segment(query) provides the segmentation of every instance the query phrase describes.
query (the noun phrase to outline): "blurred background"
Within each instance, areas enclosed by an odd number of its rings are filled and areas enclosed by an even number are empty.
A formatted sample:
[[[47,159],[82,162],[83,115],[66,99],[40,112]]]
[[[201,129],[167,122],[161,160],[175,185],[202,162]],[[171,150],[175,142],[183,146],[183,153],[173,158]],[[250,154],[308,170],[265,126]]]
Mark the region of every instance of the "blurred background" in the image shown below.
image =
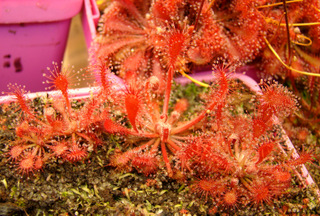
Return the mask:
[[[72,19],[67,43],[63,61],[63,68],[67,69],[74,65],[74,71],[80,71],[80,76],[85,75],[85,69],[88,65],[88,57],[89,57],[86,44],[83,30],[81,22],[81,14],[79,14],[72,18]],[[94,82],[91,80],[81,80],[79,86],[76,87],[87,87],[90,83]]]

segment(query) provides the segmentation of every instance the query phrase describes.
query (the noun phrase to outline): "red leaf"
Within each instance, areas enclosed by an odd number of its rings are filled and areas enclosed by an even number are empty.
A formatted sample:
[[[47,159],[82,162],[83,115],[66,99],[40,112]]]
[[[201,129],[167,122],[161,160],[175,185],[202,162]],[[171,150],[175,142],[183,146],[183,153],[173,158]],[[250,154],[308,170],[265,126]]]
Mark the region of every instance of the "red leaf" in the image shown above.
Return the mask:
[[[120,134],[126,133],[126,131],[127,129],[123,127],[122,126],[115,123],[110,119],[106,119],[104,123],[104,127],[107,132],[112,134],[117,133],[122,133]]]
[[[170,66],[174,66],[176,62],[178,57],[183,49],[185,44],[186,36],[182,33],[178,31],[176,31],[172,33],[168,40],[168,53]]]
[[[312,159],[313,155],[310,153],[305,152],[301,153],[299,157],[293,160],[289,161],[289,163],[288,164],[292,166],[295,166],[302,165],[308,162],[310,162],[314,159]]]
[[[131,94],[127,94],[125,98],[125,102],[126,110],[128,117],[129,120],[134,129],[137,131],[136,125],[135,120],[136,122],[136,117],[139,110],[139,103],[140,105],[139,98],[138,99],[137,95]]]
[[[255,163],[258,164],[264,160],[272,151],[274,146],[274,143],[270,142],[269,142],[262,144],[259,148],[258,150],[259,154],[259,160]]]
[[[180,113],[182,113],[187,110],[189,104],[187,100],[185,99],[180,99],[176,104],[174,108],[174,111],[176,111]]]

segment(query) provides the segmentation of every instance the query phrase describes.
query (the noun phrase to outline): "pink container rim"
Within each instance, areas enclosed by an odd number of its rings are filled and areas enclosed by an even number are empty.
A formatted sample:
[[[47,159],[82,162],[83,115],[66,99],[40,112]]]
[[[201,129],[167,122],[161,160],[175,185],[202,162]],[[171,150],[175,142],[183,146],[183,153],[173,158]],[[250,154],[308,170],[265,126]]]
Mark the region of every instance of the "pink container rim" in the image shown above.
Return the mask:
[[[16,24],[23,23],[46,22],[50,22],[64,20],[69,19],[79,13],[81,9],[83,4],[83,0],[1,0],[0,5],[0,24]]]

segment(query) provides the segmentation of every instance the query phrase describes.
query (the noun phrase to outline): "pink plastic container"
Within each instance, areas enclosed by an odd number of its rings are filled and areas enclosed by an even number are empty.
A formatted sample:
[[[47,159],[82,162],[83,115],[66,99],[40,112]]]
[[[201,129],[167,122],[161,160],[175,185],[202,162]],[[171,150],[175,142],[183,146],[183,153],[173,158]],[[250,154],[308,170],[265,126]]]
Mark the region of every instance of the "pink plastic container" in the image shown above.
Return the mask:
[[[95,1],[91,0],[1,0],[0,3],[0,67],[0,92],[7,92],[7,83],[17,83],[21,85],[25,85],[27,90],[34,91],[42,91],[45,89],[43,73],[47,71],[47,67],[52,65],[53,60],[59,64],[62,61],[67,41],[71,19],[83,9],[85,15],[82,20],[86,21],[85,25],[95,25],[99,16]],[[83,28],[90,33],[85,32],[87,44],[88,46],[92,38],[92,34],[95,34],[94,27],[87,27]],[[92,18],[92,10],[96,14]]]

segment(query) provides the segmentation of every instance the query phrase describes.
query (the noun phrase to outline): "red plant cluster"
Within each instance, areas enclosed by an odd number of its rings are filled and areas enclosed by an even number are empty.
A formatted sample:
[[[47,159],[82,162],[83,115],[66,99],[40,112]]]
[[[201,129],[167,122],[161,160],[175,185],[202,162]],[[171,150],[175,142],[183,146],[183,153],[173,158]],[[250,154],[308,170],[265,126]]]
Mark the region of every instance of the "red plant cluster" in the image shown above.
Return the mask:
[[[24,95],[24,91],[17,86],[11,87],[23,113],[21,117],[21,122],[16,129],[17,138],[9,152],[10,159],[18,163],[18,169],[23,173],[29,173],[41,169],[47,161],[53,157],[60,157],[72,162],[78,161],[86,157],[88,149],[102,143],[95,127],[102,125],[106,133],[124,136],[126,145],[131,144],[128,149],[116,150],[114,155],[110,159],[110,164],[120,170],[129,171],[133,168],[148,176],[155,173],[160,169],[165,168],[170,177],[182,180],[198,178],[193,183],[191,187],[194,192],[205,197],[216,200],[219,204],[233,207],[239,204],[248,204],[245,200],[249,200],[256,204],[271,203],[272,199],[283,193],[290,185],[291,176],[296,167],[311,160],[311,155],[306,155],[297,159],[292,159],[283,153],[281,143],[283,139],[273,118],[278,117],[283,118],[296,109],[296,99],[287,89],[276,83],[262,85],[263,94],[256,97],[252,114],[234,113],[233,107],[228,106],[230,100],[238,94],[230,85],[229,68],[222,64],[216,67],[214,72],[216,79],[207,92],[200,96],[205,99],[200,112],[189,115],[191,119],[186,119],[183,114],[187,111],[189,102],[182,97],[174,106],[168,102],[170,98],[171,86],[163,85],[157,76],[152,76],[147,79],[142,79],[134,73],[127,73],[122,91],[112,87],[112,83],[105,80],[95,98],[90,98],[82,108],[73,108],[69,100],[67,76],[63,73],[55,74],[51,77],[55,87],[60,90],[56,99],[46,104],[42,113],[33,112]],[[101,77],[112,73],[104,67],[100,67]]]
[[[225,62],[236,62],[245,63],[253,61],[259,57],[264,59],[268,57],[266,49],[273,49],[269,41],[281,49],[288,43],[282,38],[274,42],[270,37],[276,34],[283,25],[276,27],[275,23],[282,24],[279,13],[281,4],[265,6],[269,1],[200,1],[164,0],[154,1],[132,0],[114,0],[106,9],[102,19],[100,34],[96,39],[92,53],[92,67],[99,76],[100,91],[82,107],[73,109],[68,93],[69,83],[67,75],[63,73],[53,73],[50,81],[59,92],[56,99],[46,105],[42,114],[36,113],[28,104],[23,91],[17,86],[10,86],[23,112],[20,123],[16,130],[17,138],[9,152],[9,157],[17,163],[21,172],[28,173],[41,168],[51,157],[60,157],[73,162],[85,158],[90,148],[102,144],[97,128],[102,126],[104,132],[124,137],[122,145],[130,148],[116,149],[114,154],[110,159],[110,164],[120,170],[127,171],[134,169],[148,176],[164,168],[169,176],[181,180],[190,178],[195,179],[191,187],[193,192],[214,200],[221,205],[232,207],[251,202],[256,204],[269,203],[290,187],[292,173],[298,171],[294,168],[311,160],[311,154],[295,159],[284,153],[282,144],[284,140],[275,118],[283,119],[297,109],[297,99],[285,88],[275,83],[262,84],[263,93],[252,100],[252,111],[247,113],[237,111],[230,103],[238,95],[239,85],[231,88],[230,69]],[[172,106],[171,100],[173,76],[177,72],[184,74],[195,65],[209,65],[214,63],[215,83],[208,85],[208,91],[200,96],[205,100],[197,112],[184,116],[189,108],[189,102],[183,97]],[[318,2],[311,2],[309,7],[314,7],[315,11],[304,4],[303,13],[295,16],[315,22],[312,12],[318,13]],[[119,90],[108,78],[112,72],[118,73],[123,79],[123,88]],[[288,9],[296,12],[294,4],[303,4],[293,0]],[[318,35],[317,28],[310,28],[310,35]],[[294,36],[299,33],[290,31]],[[221,61],[222,56],[228,60]],[[301,20],[297,17],[293,22]],[[315,44],[312,49],[318,49]]]
[[[114,101],[113,106],[110,110],[120,110],[128,119],[132,127],[131,130],[114,120],[112,114],[105,120],[104,124],[105,130],[109,133],[115,133],[127,136],[127,139],[133,139],[137,146],[124,153],[117,153],[111,160],[111,164],[122,169],[129,169],[133,167],[147,175],[156,171],[159,166],[158,150],[161,149],[161,154],[167,169],[169,176],[173,175],[172,165],[170,163],[170,157],[168,152],[174,154],[186,146],[186,140],[193,140],[192,129],[211,112],[215,111],[220,113],[219,106],[224,104],[228,91],[228,80],[226,72],[222,69],[217,72],[219,88],[207,95],[210,99],[201,112],[189,121],[181,121],[181,118],[188,107],[188,103],[186,99],[182,99],[177,102],[169,114],[169,105],[162,104],[162,100],[167,101],[170,89],[165,89],[166,92],[160,88],[158,77],[152,76],[146,80],[141,80],[135,77],[125,80],[126,90],[122,92],[112,99]]]
[[[285,68],[270,48],[272,48],[286,64],[298,70],[305,70],[313,72],[312,67],[317,65],[307,56],[320,52],[320,22],[320,2],[315,0],[303,1],[296,0],[288,2],[284,1],[279,2],[246,0],[242,1],[232,1],[218,0],[209,2],[201,0],[193,1],[177,1],[161,0],[157,1],[143,0],[117,0],[110,3],[103,14],[100,29],[100,34],[96,39],[94,57],[104,57],[110,64],[119,66],[120,73],[139,70],[142,74],[152,71],[151,65],[158,57],[165,66],[171,58],[167,56],[167,41],[170,45],[179,42],[185,46],[184,55],[180,56],[177,62],[181,70],[188,71],[187,62],[196,65],[204,65],[212,63],[218,57],[227,55],[229,59],[246,63],[257,59],[261,59],[260,69],[270,74],[278,73]]]
[[[265,75],[262,76],[277,75],[282,79],[290,80],[292,88],[301,99],[303,107],[311,112],[301,114],[301,120],[305,123],[312,124],[314,119],[319,120],[320,116],[319,107],[320,103],[319,90],[319,59],[318,54],[320,50],[320,3],[316,0],[302,1],[298,0],[273,2],[275,1],[236,0],[228,1],[222,0],[206,1],[202,0],[190,1],[181,1],[161,0],[157,1],[143,0],[116,0],[111,2],[102,16],[99,35],[96,39],[92,55],[92,62],[95,63],[95,59],[105,59],[105,64],[114,68],[123,78],[126,71],[134,71],[142,75],[149,75],[159,74],[158,61],[162,68],[170,68],[170,60],[175,61],[175,70],[181,73],[188,73],[195,67],[210,66],[214,61],[222,56],[226,56],[230,60],[253,65]],[[183,47],[177,59],[169,57],[175,53],[168,53],[168,48],[175,45]],[[300,86],[302,81],[308,88],[311,99],[304,99],[301,93],[302,89],[297,89],[296,84]]]
[[[285,117],[296,108],[296,102],[295,97],[284,88],[277,84],[273,84],[269,85],[265,84],[264,94],[258,97],[256,108],[253,114],[246,114],[234,115],[231,110],[225,109],[218,119],[216,115],[212,116],[212,121],[207,123],[212,127],[201,136],[191,142],[176,155],[180,160],[181,166],[193,172],[197,176],[201,178],[193,183],[193,190],[198,194],[216,199],[218,203],[228,206],[236,206],[240,203],[245,204],[249,200],[256,204],[267,203],[271,203],[272,199],[283,193],[290,185],[291,175],[296,166],[308,161],[299,161],[292,159],[286,159],[286,155],[282,153],[282,148],[281,143],[283,140],[280,133],[276,128],[273,119],[275,116],[280,117]],[[270,98],[275,98],[280,95],[279,100],[270,100]],[[283,98],[287,103],[278,103]]]
[[[203,104],[202,111],[193,114],[190,120],[183,118],[183,113],[187,110],[188,102],[184,99],[180,99],[174,106],[163,109],[163,96],[167,96],[159,87],[157,78],[153,76],[146,80],[131,77],[125,80],[126,89],[112,98],[113,105],[110,109],[110,115],[104,122],[104,127],[106,132],[123,136],[127,143],[131,143],[132,147],[123,152],[118,149],[110,159],[110,164],[120,170],[129,172],[133,168],[147,176],[156,172],[160,167],[165,167],[169,176],[181,180],[190,177],[195,177],[199,179],[193,183],[192,190],[198,194],[217,201],[222,205],[231,206],[236,206],[240,203],[245,204],[252,202],[256,204],[269,203],[290,187],[291,175],[295,171],[295,167],[310,161],[311,157],[303,157],[299,159],[292,159],[283,152],[283,138],[273,118],[284,118],[297,108],[296,98],[285,88],[278,84],[262,84],[263,95],[257,97],[254,105],[254,112],[249,114],[235,114],[233,109],[228,108],[228,101],[233,97],[237,97],[237,93],[232,93],[228,76],[228,67],[217,67],[215,73],[217,79],[215,83],[203,97],[208,101]],[[119,110],[124,118],[119,119],[113,114],[113,110]]]
[[[24,89],[16,85],[8,85],[20,106],[22,112],[19,125],[16,128],[17,139],[12,143],[12,147],[9,152],[9,158],[18,164],[18,168],[22,173],[26,174],[42,169],[47,161],[54,157],[60,157],[68,161],[74,162],[84,159],[88,153],[88,148],[95,147],[102,142],[95,131],[99,121],[104,117],[95,110],[97,107],[96,99],[92,99],[86,103],[82,108],[72,108],[68,93],[69,83],[67,73],[58,73],[56,68],[52,71],[52,76],[48,77],[58,91],[54,98],[49,98],[42,112],[36,111],[28,104],[28,100],[24,94],[26,93]]]
[[[121,75],[129,71],[139,71],[140,74],[149,74],[156,59],[160,60],[163,66],[170,66],[174,60],[177,71],[178,70],[188,71],[188,63],[199,65],[204,65],[209,64],[218,57],[227,55],[229,59],[245,62],[253,60],[260,50],[266,46],[263,38],[266,33],[266,28],[263,18],[253,2],[247,1],[239,4],[237,0],[224,6],[224,1],[216,1],[214,7],[206,1],[170,1],[162,0],[153,2],[151,1],[143,1],[119,0],[111,3],[104,12],[100,29],[100,34],[96,39],[95,43],[94,58],[105,58],[108,62],[106,64],[117,65]],[[177,46],[177,49],[170,53],[170,46]],[[178,50],[182,50],[183,54],[177,57]]]

